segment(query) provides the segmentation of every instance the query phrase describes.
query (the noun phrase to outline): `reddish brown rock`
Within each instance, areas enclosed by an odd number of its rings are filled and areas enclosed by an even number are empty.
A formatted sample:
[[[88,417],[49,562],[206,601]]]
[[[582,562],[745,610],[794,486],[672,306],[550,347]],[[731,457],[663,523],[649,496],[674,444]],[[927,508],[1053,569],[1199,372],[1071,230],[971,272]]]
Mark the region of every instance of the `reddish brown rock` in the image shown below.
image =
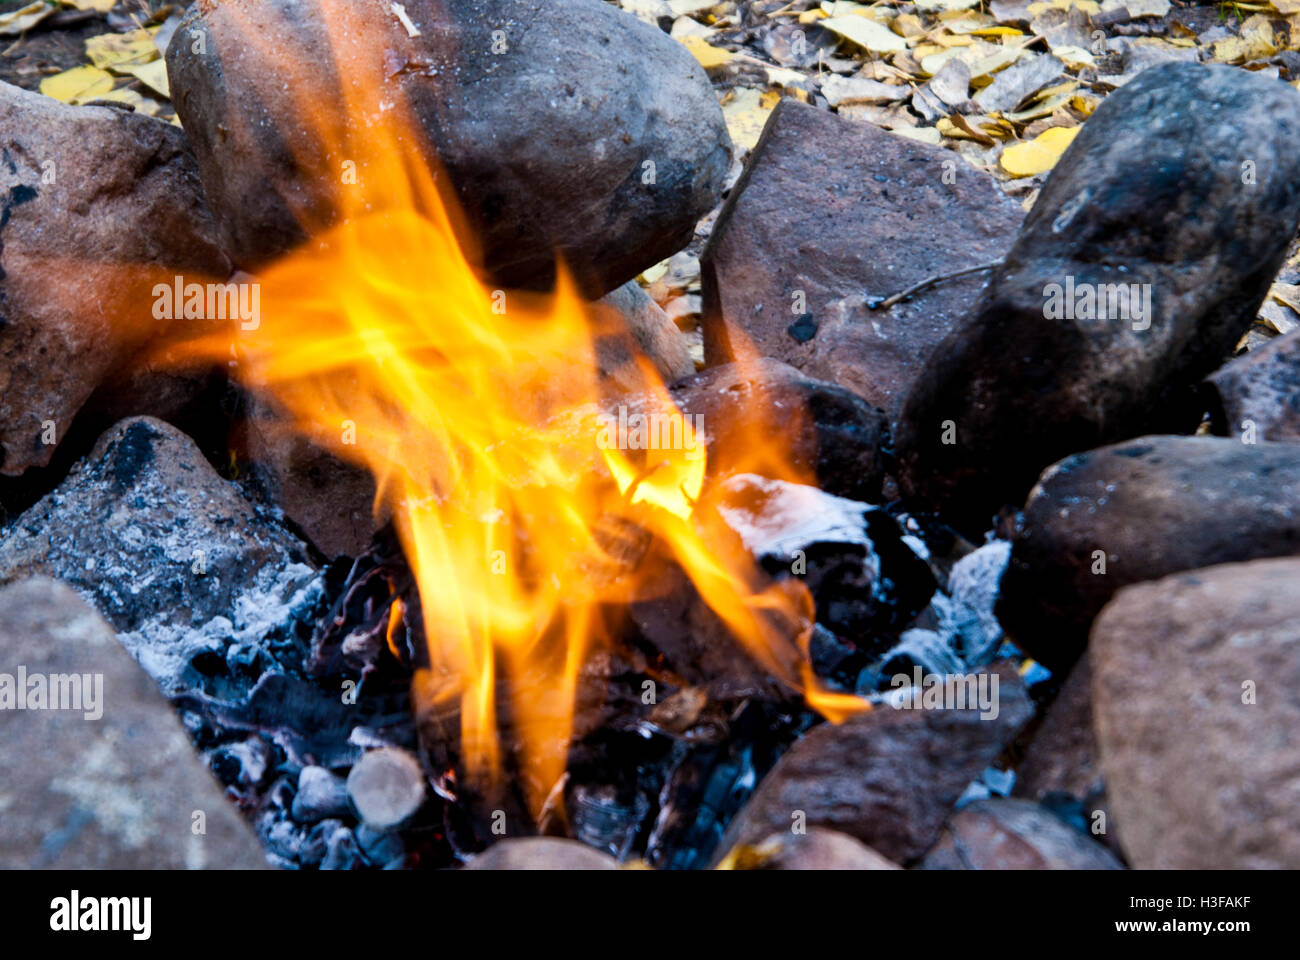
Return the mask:
[[[989,177],[950,151],[932,147],[787,99],[777,105],[739,183],[732,190],[703,257],[705,354],[711,367],[742,355],[747,341],[761,355],[776,358],[812,377],[851,389],[896,420],[908,390],[932,349],[967,317],[987,278],[985,273],[948,281],[887,310],[867,310],[863,298],[890,296],[926,278],[993,261],[1009,250],[1024,213]]]
[[[1231,436],[1254,436],[1257,440],[1280,441],[1300,441],[1300,331],[1294,331],[1234,360],[1208,378],[1217,396],[1226,431]]]
[[[719,847],[719,857],[738,844],[754,844],[777,832],[789,833],[798,826],[825,827],[853,836],[887,858],[904,865],[926,853],[963,790],[993,761],[1032,713],[1030,702],[1013,669],[1001,666],[990,672],[999,678],[998,717],[983,720],[978,709],[898,710],[883,706],[838,725],[824,724],[807,733],[778,762],[728,828]]]
[[[926,855],[920,866],[931,870],[1122,870],[1122,864],[1102,845],[1037,804],[1025,800],[991,798],[972,802],[952,816],[938,843]]]
[[[1295,869],[1300,866],[1300,773],[1294,752],[1300,731],[1300,558],[1292,557],[1198,569],[1122,590],[1100,615],[1092,631],[1093,693],[1097,739],[1118,839],[1131,865],[1140,869]]]
[[[0,376],[0,473],[14,475],[48,463],[86,400],[109,376],[120,376],[137,355],[188,324],[155,317],[153,289],[158,283],[225,281],[231,265],[221,252],[184,133],[169,123],[116,109],[72,106],[0,82]],[[148,412],[137,401],[131,412]]]

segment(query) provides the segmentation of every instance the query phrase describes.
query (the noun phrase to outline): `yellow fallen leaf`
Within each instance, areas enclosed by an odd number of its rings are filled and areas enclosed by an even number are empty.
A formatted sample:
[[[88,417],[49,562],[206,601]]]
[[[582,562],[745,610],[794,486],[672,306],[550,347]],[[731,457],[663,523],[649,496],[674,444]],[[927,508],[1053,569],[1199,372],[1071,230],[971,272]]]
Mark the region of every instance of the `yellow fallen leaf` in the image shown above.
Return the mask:
[[[1289,16],[1293,14],[1300,13],[1300,0],[1271,0],[1270,6],[1280,14],[1284,16]]]
[[[1017,178],[1031,176],[1051,170],[1078,133],[1080,128],[1053,127],[1045,131],[1032,140],[1008,146],[1001,155],[1000,164],[1006,172]]]
[[[1286,283],[1274,282],[1269,289],[1269,297],[1290,308],[1300,314],[1300,286]]]
[[[40,93],[66,103],[78,104],[95,99],[111,91],[114,83],[113,77],[104,70],[91,66],[80,66],[46,78],[40,83]]]
[[[681,38],[680,42],[689,50],[706,70],[722,66],[732,61],[734,54],[730,51],[713,46],[699,36],[690,35]]]
[[[1272,25],[1264,15],[1255,14],[1242,23],[1239,37],[1232,37],[1216,42],[1212,47],[1214,59],[1227,63],[1238,63],[1271,56],[1277,52],[1276,41]]]
[[[159,112],[159,104],[155,101],[140,94],[132,89],[123,88],[109,91],[90,99],[96,102],[107,101],[127,104],[134,108],[135,112],[155,117]]]
[[[930,76],[937,74],[944,64],[950,60],[961,58],[964,48],[951,48],[920,56],[920,65],[925,75]]]
[[[95,67],[127,74],[129,67],[143,65],[158,59],[160,54],[149,30],[140,29],[121,34],[111,33],[87,38],[85,42],[87,56]]]
[[[972,34],[976,36],[1024,36],[1023,31],[1012,27],[998,25],[1000,26],[985,27],[972,31]]]
[[[751,149],[757,144],[767,120],[779,97],[767,98],[757,90],[745,88],[737,88],[723,102],[722,107],[724,118],[733,143],[738,147],[746,150]]]
[[[1051,9],[1057,9],[1068,12],[1073,7],[1086,13],[1090,16],[1100,13],[1101,7],[1095,0],[1046,0],[1048,2],[1030,3],[1027,8],[1027,13],[1031,18],[1035,18],[1040,14]]]
[[[1095,97],[1084,94],[1077,94],[1070,99],[1070,107],[1085,117],[1090,116],[1099,104],[1099,99]]]
[[[1063,45],[1053,48],[1051,52],[1065,64],[1067,68],[1075,69],[1095,66],[1095,60],[1091,52],[1081,47],[1069,45]]]
[[[134,76],[151,89],[170,100],[169,82],[165,62],[161,59],[146,64],[127,67],[126,72]]]
[[[898,127],[891,130],[894,134],[924,143],[938,146],[941,142],[942,138],[939,130],[933,127]]]
[[[907,45],[906,41],[883,24],[863,17],[850,15],[829,18],[820,22],[821,26],[873,53],[881,53],[898,51],[906,49]]]
[[[107,13],[112,10],[120,0],[60,0],[63,6],[81,10],[90,10],[102,13]]]
[[[37,24],[56,11],[56,7],[46,3],[42,0],[38,0],[19,9],[0,14],[0,35],[15,35],[20,34]]]

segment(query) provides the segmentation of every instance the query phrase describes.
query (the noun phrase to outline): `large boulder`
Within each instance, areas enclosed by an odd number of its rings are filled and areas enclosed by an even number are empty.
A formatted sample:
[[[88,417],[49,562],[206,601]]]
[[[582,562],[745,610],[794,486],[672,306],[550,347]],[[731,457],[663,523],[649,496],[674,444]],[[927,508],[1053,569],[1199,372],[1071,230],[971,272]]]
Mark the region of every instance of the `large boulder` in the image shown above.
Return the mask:
[[[886,298],[928,277],[993,261],[1009,250],[1024,213],[985,175],[954,154],[786,98],[776,106],[741,178],[729,196],[703,256],[705,358],[710,366],[748,355],[748,348],[794,366],[808,376],[849,388],[897,420],[907,392],[934,347],[968,316],[970,305],[987,281],[987,274],[972,275],[942,283],[888,309],[870,310],[868,298]]]
[[[126,376],[133,359],[168,333],[183,335],[186,324],[155,315],[154,287],[160,283],[225,281],[231,269],[221,250],[184,133],[173,125],[141,115],[104,107],[74,107],[0,82],[0,354],[0,474],[16,475],[48,463],[78,412],[103,381]]]
[[[1222,363],[1252,322],[1300,221],[1300,95],[1284,83],[1232,67],[1171,62],[1147,71],[1107,98],[1083,127],[1049,177],[1006,260],[996,272],[977,314],[938,349],[908,397],[899,436],[900,480],[917,508],[939,512],[969,535],[980,535],[1003,505],[1020,506],[1042,468],[1066,455],[1146,433],[1191,431],[1196,425],[1177,416],[1177,398]]]
[[[1093,618],[1122,586],[1208,565],[1300,553],[1300,444],[1274,443],[1247,444],[1227,437],[1145,437],[1071,457],[1047,469],[1026,504],[995,612],[1016,644],[1053,668],[1070,663],[1084,647]]]
[[[343,157],[321,142],[323,128],[337,122],[356,133],[385,120],[376,116],[345,116],[358,78],[378,73],[386,108],[410,106],[417,149],[441,162],[467,216],[477,260],[502,285],[544,287],[554,282],[557,251],[573,267],[588,294],[602,295],[688,243],[696,222],[718,199],[729,164],[730,145],[718,103],[700,65],[685,49],[660,31],[598,0],[406,0],[401,18],[386,4],[358,4],[348,0],[198,0],[167,49],[167,68],[176,108],[195,146],[205,187],[233,259],[250,268],[284,252],[337,214]],[[358,184],[365,191],[366,170],[358,169]]]
[[[194,751],[173,710],[149,678],[122,649],[108,624],[67,586],[38,577],[0,588],[0,731],[0,799],[5,825],[0,832],[0,869],[247,869],[267,866],[257,840]]]
[[[1103,610],[1092,631],[1093,689],[1096,733],[1119,841],[1130,863],[1138,869],[1295,869],[1300,866],[1300,773],[1294,759],[1300,734],[1300,559],[1284,558],[1201,569],[1126,588]]]

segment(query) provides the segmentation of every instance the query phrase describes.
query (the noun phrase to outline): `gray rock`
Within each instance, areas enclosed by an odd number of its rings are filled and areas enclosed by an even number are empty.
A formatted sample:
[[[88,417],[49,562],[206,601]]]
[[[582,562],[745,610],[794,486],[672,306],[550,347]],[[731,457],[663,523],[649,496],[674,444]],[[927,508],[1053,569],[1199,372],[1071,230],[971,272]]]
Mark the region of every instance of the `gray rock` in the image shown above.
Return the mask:
[[[925,145],[785,98],[776,106],[739,182],[733,187],[702,258],[705,359],[711,367],[747,355],[748,348],[796,367],[807,376],[853,390],[896,421],[907,392],[929,354],[966,316],[988,277],[982,273],[943,283],[887,310],[868,310],[867,297],[888,297],[928,277],[996,260],[1009,249],[1024,213],[991,179],[950,151]]]
[[[1053,170],[1004,263],[996,272],[976,315],[938,348],[908,397],[898,439],[900,481],[917,509],[940,513],[970,537],[983,533],[1003,505],[1020,506],[1042,468],[1066,455],[1146,433],[1192,431],[1197,418],[1180,418],[1179,396],[1222,363],[1252,322],[1300,221],[1300,95],[1283,83],[1228,66],[1175,63],[1153,68],[1105,99]],[[1120,291],[1135,294],[1130,305],[1117,297]]]
[[[112,869],[260,868],[266,865],[258,842],[192,748],[173,711],[149,677],[124,652],[107,623],[68,587],[40,577],[0,588],[0,739],[0,804],[5,826],[0,832],[1,868]],[[26,672],[28,698],[35,695],[33,684],[50,686],[49,706],[54,706],[54,677],[80,677],[81,709],[33,709],[29,698],[22,709],[12,700],[20,669]]]
[[[20,516],[0,541],[0,584],[36,573],[59,578],[86,596],[119,632],[121,642],[169,696],[199,686],[221,685],[231,673],[247,673],[270,631],[290,623],[298,611],[310,606],[324,589],[316,571],[306,560],[306,548],[273,517],[250,503],[236,486],[220,478],[188,437],[156,419],[141,418],[124,421],[105,434],[58,488]]]
[[[776,832],[790,832],[795,825],[827,827],[854,837],[889,859],[904,865],[922,855],[931,845],[961,793],[1001,751],[1033,713],[1030,702],[1014,671],[1002,665],[989,672],[998,678],[998,715],[984,720],[976,709],[898,709],[882,706],[837,725],[826,723],[807,733],[778,761],[728,828],[719,847],[719,856],[739,844],[754,844]]]
[[[328,818],[347,816],[350,812],[346,782],[343,778],[322,767],[316,766],[306,766],[299,773],[298,788],[292,804],[292,815],[295,821],[306,824],[314,823]]]
[[[1200,569],[1122,590],[1100,615],[1092,632],[1093,698],[1100,757],[1121,845],[1130,863],[1138,869],[1294,869],[1300,866],[1300,777],[1293,750],[1300,737],[1300,559],[1288,557]]]
[[[48,463],[83,405],[104,380],[123,377],[139,353],[194,324],[155,318],[153,288],[183,274],[191,282],[225,281],[231,266],[219,247],[184,133],[173,125],[138,114],[107,108],[71,106],[0,82],[0,474],[14,475]]]
[[[586,292],[599,297],[687,244],[698,219],[716,203],[730,163],[730,146],[720,109],[702,68],[686,50],[662,32],[598,0],[408,0],[402,6],[419,36],[412,36],[386,4],[373,6],[326,0],[323,10],[342,19],[341,33],[355,43],[332,53],[319,0],[199,0],[168,47],[167,63],[174,103],[195,148],[203,181],[228,250],[239,265],[261,264],[303,240],[304,231],[332,221],[337,197],[326,191],[339,180],[336,161],[298,111],[294,91],[308,91],[335,122],[343,113],[333,59],[374,58],[343,72],[345,82],[378,68],[386,102],[409,104],[425,153],[436,152],[467,215],[482,265],[503,285],[543,287],[553,283],[557,250],[574,269]],[[353,117],[357,130],[376,119]]]
[[[1300,441],[1300,331],[1294,331],[1232,361],[1207,379],[1217,396],[1225,427],[1229,435],[1240,438],[1253,434],[1256,439],[1272,441]]]
[[[396,748],[382,748],[366,752],[349,773],[346,783],[347,793],[362,821],[375,831],[382,832],[399,826],[411,818],[423,803],[427,792],[425,775],[418,760],[406,751]]]
[[[1071,457],[1045,471],[1026,504],[1008,568],[1003,577],[996,612],[1008,634],[1019,646],[1051,668],[1071,663],[1083,649],[1092,620],[1114,593],[1126,585],[1213,564],[1300,553],[1300,444],[1276,443],[1245,444],[1235,439],[1205,437],[1145,437]]]
[[[963,807],[950,819],[938,843],[926,855],[920,865],[920,869],[939,870],[1118,870],[1124,867],[1106,847],[1066,823],[1048,810],[1032,802],[1017,799],[991,798],[973,802]]]

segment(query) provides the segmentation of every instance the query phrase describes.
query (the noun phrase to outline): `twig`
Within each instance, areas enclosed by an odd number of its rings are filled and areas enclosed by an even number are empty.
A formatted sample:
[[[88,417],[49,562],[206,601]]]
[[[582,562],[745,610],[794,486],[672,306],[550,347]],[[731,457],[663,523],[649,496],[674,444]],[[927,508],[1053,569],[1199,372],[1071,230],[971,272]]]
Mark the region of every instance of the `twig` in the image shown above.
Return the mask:
[[[870,297],[866,298],[866,306],[872,310],[888,309],[900,302],[939,283],[958,278],[974,273],[992,269],[1002,264],[1002,260],[998,259],[988,263],[966,268],[946,274],[937,274],[929,277],[905,289],[886,298]]]

